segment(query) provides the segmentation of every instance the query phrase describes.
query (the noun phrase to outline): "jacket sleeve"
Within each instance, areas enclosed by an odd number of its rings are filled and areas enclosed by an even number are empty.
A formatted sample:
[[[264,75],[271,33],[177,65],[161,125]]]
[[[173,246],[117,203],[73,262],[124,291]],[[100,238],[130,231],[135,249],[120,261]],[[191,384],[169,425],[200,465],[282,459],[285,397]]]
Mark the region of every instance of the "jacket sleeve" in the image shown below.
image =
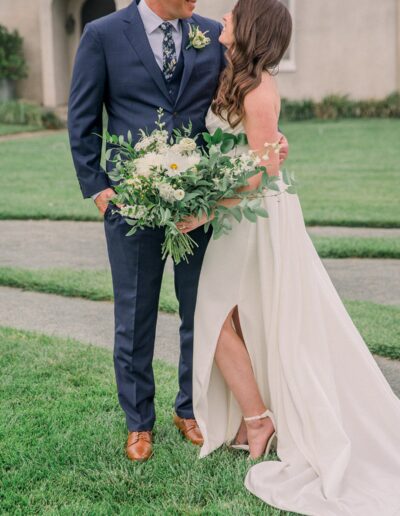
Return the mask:
[[[85,28],[76,56],[71,86],[68,109],[68,129],[73,160],[83,197],[87,198],[96,193],[110,187],[107,174],[100,167],[102,145],[102,139],[97,135],[102,135],[103,127],[103,106],[106,78],[106,67],[103,49],[99,37],[92,24],[88,24]]]

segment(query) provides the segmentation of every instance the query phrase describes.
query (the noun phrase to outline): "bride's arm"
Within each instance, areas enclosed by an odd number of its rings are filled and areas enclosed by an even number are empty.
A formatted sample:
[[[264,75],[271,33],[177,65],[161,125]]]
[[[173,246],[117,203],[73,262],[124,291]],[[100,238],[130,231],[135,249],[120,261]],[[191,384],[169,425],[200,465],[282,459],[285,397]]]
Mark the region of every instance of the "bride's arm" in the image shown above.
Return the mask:
[[[272,77],[268,76],[264,76],[260,85],[246,96],[244,102],[245,116],[243,123],[247,137],[250,149],[254,150],[261,159],[259,166],[265,166],[269,175],[279,175],[280,160],[279,153],[275,153],[271,148],[265,147],[266,143],[272,144],[280,142],[280,134],[278,130],[279,108],[279,97]],[[248,179],[248,186],[239,189],[238,192],[253,190],[257,189],[261,181],[262,172]],[[226,199],[219,202],[220,206],[233,207],[241,202],[241,199]],[[266,154],[268,154],[268,159],[263,159]]]
[[[272,149],[264,147],[266,143],[275,144],[279,142],[280,136],[278,129],[279,111],[279,96],[276,89],[273,78],[269,76],[264,76],[262,83],[256,89],[252,91],[246,96],[244,104],[245,110],[245,117],[243,121],[250,149],[254,150],[262,160],[260,166],[266,167],[268,175],[278,175],[280,162],[279,154],[272,151]],[[249,179],[249,189],[253,189],[257,187],[261,180],[261,173]],[[269,150],[267,159],[262,158]]]
[[[278,143],[280,139],[280,135],[278,131],[279,107],[279,97],[272,77],[268,76],[264,76],[261,84],[247,95],[244,102],[245,116],[243,122],[250,149],[254,150],[261,159],[259,166],[265,166],[269,175],[277,175],[279,171],[280,160],[279,153],[275,153],[272,149],[265,147],[266,143],[271,144]],[[183,233],[187,233],[213,219],[215,215],[211,215],[209,219],[204,215],[200,220],[193,216],[187,218],[176,226]],[[260,173],[248,179],[248,186],[238,189],[239,192],[257,189],[260,184],[263,172]],[[242,199],[237,198],[235,199],[225,199],[219,202],[219,205],[231,208],[240,203]],[[267,153],[269,158],[264,159]]]

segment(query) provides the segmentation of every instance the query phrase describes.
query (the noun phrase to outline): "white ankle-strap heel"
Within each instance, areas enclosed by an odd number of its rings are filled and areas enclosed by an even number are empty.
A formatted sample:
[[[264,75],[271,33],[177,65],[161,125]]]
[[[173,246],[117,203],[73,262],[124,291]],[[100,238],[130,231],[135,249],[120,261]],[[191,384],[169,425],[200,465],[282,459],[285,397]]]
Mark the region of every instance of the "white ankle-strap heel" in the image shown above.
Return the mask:
[[[273,424],[274,428],[274,429],[276,429],[276,426],[275,419],[273,413],[268,409],[263,413],[261,414],[256,416],[244,417],[243,419],[246,421],[250,421],[262,419],[268,417],[270,418]],[[276,449],[276,443],[277,437],[276,430],[275,430],[274,431],[273,433],[270,437],[267,443],[264,454],[264,458],[268,456],[272,447],[274,444]],[[250,456],[249,459],[251,458]]]
[[[275,419],[273,414],[268,408],[264,413],[255,416],[243,417],[244,421],[250,421],[262,419],[268,417],[270,418],[273,424],[274,428],[276,428]],[[270,437],[265,448],[264,457],[268,456],[269,453],[274,443],[276,448],[276,442],[277,438],[276,429]],[[231,442],[230,446],[231,448],[245,450],[250,451],[248,444],[232,444]],[[250,455],[248,459],[251,459]]]
[[[271,419],[275,426],[274,416],[272,412],[268,409],[265,412],[259,415],[247,417],[243,417],[244,420],[247,421],[257,420],[262,419],[268,417]]]

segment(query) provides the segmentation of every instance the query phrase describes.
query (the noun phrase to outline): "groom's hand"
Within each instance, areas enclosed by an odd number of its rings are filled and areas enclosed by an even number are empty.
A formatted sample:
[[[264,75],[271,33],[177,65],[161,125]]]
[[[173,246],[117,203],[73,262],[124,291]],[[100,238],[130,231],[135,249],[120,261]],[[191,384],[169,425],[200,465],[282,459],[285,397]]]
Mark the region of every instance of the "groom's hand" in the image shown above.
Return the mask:
[[[108,204],[110,200],[111,199],[116,196],[116,192],[111,188],[106,188],[108,189],[103,190],[96,198],[94,201],[101,215],[104,215],[105,212]]]
[[[280,148],[280,164],[281,164],[287,159],[289,152],[289,145],[288,141],[285,136],[281,133],[279,133],[280,138],[279,143],[281,147]]]

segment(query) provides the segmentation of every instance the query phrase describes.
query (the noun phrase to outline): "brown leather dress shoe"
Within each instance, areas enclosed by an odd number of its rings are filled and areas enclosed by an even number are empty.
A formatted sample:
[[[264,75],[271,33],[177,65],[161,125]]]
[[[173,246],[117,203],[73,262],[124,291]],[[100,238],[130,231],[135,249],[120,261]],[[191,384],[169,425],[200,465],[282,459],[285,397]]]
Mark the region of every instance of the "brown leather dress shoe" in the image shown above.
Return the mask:
[[[201,432],[195,419],[188,419],[182,418],[176,414],[175,414],[173,418],[174,423],[183,436],[193,444],[198,445],[203,445],[203,438]]]
[[[126,445],[126,453],[128,458],[133,461],[137,461],[142,462],[148,460],[151,456],[153,451],[152,446],[152,431],[133,431],[128,433],[128,437]]]

